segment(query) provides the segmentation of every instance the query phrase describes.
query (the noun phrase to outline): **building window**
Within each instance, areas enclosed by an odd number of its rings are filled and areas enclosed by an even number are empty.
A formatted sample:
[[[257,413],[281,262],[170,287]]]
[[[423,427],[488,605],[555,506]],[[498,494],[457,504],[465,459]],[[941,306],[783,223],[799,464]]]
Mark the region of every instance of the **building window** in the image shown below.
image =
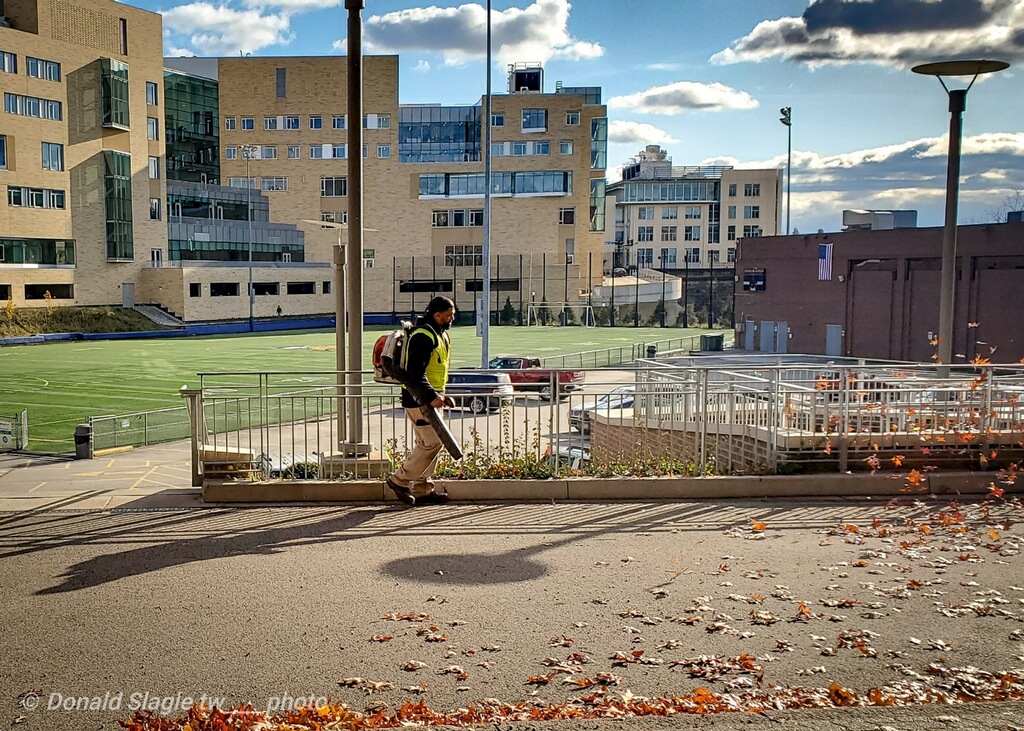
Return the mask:
[[[390,129],[390,115],[386,114],[366,114],[364,116],[363,123],[364,129]]]
[[[121,55],[128,56],[128,38],[127,19],[123,18],[119,18],[119,51]]]
[[[638,220],[654,220],[654,206],[641,206],[637,208],[637,216]]]
[[[492,113],[491,117],[491,121],[492,127],[504,127],[504,113],[499,112],[497,113]]]
[[[225,130],[232,131],[236,129],[236,118],[233,116],[224,118],[225,126]]]
[[[17,73],[17,56],[13,53],[4,51],[0,51],[0,71],[15,74]]]
[[[736,225],[729,225],[727,228],[727,241],[736,241]]]
[[[639,267],[645,267],[649,268],[653,266],[653,260],[654,256],[653,252],[653,248],[648,248],[638,248],[636,253],[637,265]]]
[[[160,198],[150,198],[150,206],[149,208],[151,220],[160,220],[161,218],[162,202]]]
[[[731,247],[727,249],[727,262],[735,263],[736,259],[736,247]]]
[[[259,152],[259,159],[270,160],[277,159],[277,149],[276,145],[263,145]]]
[[[700,264],[700,248],[685,248],[685,263]]]
[[[346,115],[332,115],[332,129],[338,130],[342,130],[346,129]]]
[[[760,196],[760,183],[746,183],[744,186],[744,195],[747,197],[753,197]]]
[[[0,169],[7,169],[7,139],[6,135],[0,135]],[[44,153],[44,161],[45,159],[45,151]]]
[[[675,267],[677,262],[677,248],[662,248],[661,250],[660,259],[661,267],[664,268]]]
[[[278,129],[278,118],[275,116],[264,116],[264,131],[273,131]]]
[[[146,81],[146,96],[147,104],[151,106],[158,106],[158,83]]]
[[[575,225],[575,207],[570,207],[568,208],[561,208],[559,211],[559,224],[564,225]]]
[[[566,113],[566,125],[572,126],[576,126],[580,125],[580,111],[570,111]]]
[[[296,115],[292,116],[284,116],[284,130],[300,130],[300,117]]]
[[[347,224],[347,211],[341,211],[337,212],[321,212],[320,217],[320,221],[327,223],[334,223]],[[330,228],[332,227],[323,226],[320,228]]]
[[[335,159],[346,159],[347,155],[347,144],[331,144],[331,157]]]
[[[49,171],[64,171],[64,162],[63,145],[58,143],[42,142],[42,169]]]
[[[8,205],[14,207],[48,208],[65,209],[65,194],[64,190],[8,186]]]
[[[674,225],[670,226],[661,226],[661,241],[666,242],[673,242],[678,240],[677,235],[677,231],[678,227]]]
[[[241,130],[254,130],[254,117],[250,116],[241,116]]]
[[[701,226],[684,226],[684,241],[701,241]]]
[[[276,68],[275,71],[276,93],[276,98],[286,98],[286,90],[287,68]]]
[[[524,109],[522,113],[522,132],[531,132],[546,131],[547,127],[547,109]]]
[[[114,151],[103,151],[104,163],[104,195],[106,230],[106,250],[107,260],[116,261],[130,261],[134,259],[132,203],[131,156],[125,153]]]
[[[446,210],[432,211],[432,227],[449,227],[449,211]]]
[[[733,220],[736,218],[737,208],[734,204],[727,207],[727,219]]]
[[[697,220],[701,219],[702,215],[702,211],[700,206],[685,206],[685,219],[690,220]]]
[[[759,206],[744,206],[744,218],[749,220],[750,219],[759,219]]]
[[[58,101],[9,93],[4,93],[4,109],[6,113],[58,121],[62,120],[62,103]]]
[[[347,177],[343,176],[325,176],[321,178],[321,197],[343,197],[347,196]]]
[[[61,67],[60,63],[27,56],[26,59],[26,76],[59,82],[61,79]]]
[[[733,183],[728,185],[728,195],[731,197],[735,197],[737,193],[737,184]]]
[[[236,282],[210,282],[210,297],[236,297],[240,295],[240,285]]]
[[[386,159],[391,157],[391,148],[390,144],[378,144],[377,149],[377,157],[380,159]]]
[[[309,155],[310,159],[323,159],[324,156],[323,151],[323,145],[311,145],[309,148]]]
[[[534,143],[534,155],[542,156],[550,154],[550,141],[539,141]]]
[[[678,206],[664,206],[661,210],[663,220],[678,220]]]
[[[154,156],[150,156],[148,160],[148,170],[150,179],[160,179],[160,162],[159,157]]]
[[[559,145],[560,153],[564,155],[569,155],[573,154],[573,140],[562,140]]]
[[[287,159],[300,159],[301,149],[299,145],[288,145],[287,148]]]
[[[445,246],[444,253],[445,258],[444,263],[445,266],[482,266],[482,245],[464,245],[461,244]]]
[[[717,250],[708,250],[708,261],[709,265],[713,265],[719,263],[720,259],[720,252]]]
[[[272,177],[270,178],[261,178],[261,190],[266,192],[275,191],[288,191],[288,177]]]
[[[745,225],[744,230],[743,237],[760,237],[762,234],[760,226],[754,225]]]
[[[147,117],[147,140],[155,141],[159,139],[159,122],[157,118]]]
[[[103,122],[103,126],[124,129],[128,129],[130,124],[129,105],[129,69],[126,63],[105,57],[101,62],[101,77]]]
[[[228,177],[228,183],[229,187],[236,188],[249,188],[254,189],[256,186],[256,178],[252,177],[248,178],[234,177]]]
[[[321,115],[309,115],[309,129],[314,130],[318,130],[322,129],[323,124]]]
[[[202,283],[192,282],[189,285],[189,296],[192,298],[202,297]]]
[[[512,142],[512,156],[525,156],[527,153],[527,142]]]
[[[322,280],[322,290],[323,294],[330,294],[331,290],[331,284],[332,284],[330,280]]]
[[[225,146],[225,160],[233,160],[237,158],[237,150],[236,146]]]
[[[646,242],[650,242],[654,241],[654,226],[639,226],[637,230],[637,241]]]
[[[708,229],[708,244],[716,244],[720,243],[720,225],[716,223],[717,224],[709,224]]]

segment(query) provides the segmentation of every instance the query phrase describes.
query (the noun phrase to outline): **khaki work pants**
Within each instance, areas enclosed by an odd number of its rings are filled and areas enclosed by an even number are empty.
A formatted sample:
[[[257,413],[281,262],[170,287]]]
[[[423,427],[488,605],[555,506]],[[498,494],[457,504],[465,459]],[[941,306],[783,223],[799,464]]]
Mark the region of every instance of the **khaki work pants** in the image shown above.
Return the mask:
[[[414,428],[414,449],[401,467],[392,474],[390,479],[399,486],[408,488],[416,498],[432,493],[434,487],[430,480],[434,472],[440,451],[443,445],[433,428],[423,416],[419,408],[407,408],[406,412]]]

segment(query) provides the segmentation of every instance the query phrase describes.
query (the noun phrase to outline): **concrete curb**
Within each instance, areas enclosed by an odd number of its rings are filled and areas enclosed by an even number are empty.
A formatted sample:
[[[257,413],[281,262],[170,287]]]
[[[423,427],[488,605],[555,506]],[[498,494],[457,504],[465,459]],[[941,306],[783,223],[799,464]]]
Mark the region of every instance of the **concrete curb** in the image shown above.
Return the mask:
[[[986,495],[999,473],[946,472],[929,474],[916,486],[908,486],[903,475],[835,474],[828,475],[620,478],[579,478],[540,480],[479,480],[437,481],[439,488],[447,490],[453,501],[518,502],[641,500],[830,497],[895,497],[909,495]],[[202,489],[203,501],[209,503],[391,502],[395,497],[378,481],[281,481],[265,482],[208,480]],[[1007,492],[1024,492],[1024,485],[999,484]]]

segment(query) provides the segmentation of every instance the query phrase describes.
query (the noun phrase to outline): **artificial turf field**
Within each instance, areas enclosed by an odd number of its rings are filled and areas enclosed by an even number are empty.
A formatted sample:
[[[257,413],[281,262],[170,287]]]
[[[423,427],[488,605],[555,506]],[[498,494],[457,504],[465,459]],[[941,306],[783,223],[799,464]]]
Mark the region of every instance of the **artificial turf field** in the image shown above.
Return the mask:
[[[133,340],[79,341],[0,347],[0,419],[28,410],[31,449],[45,451],[68,451],[76,425],[84,422],[87,417],[183,406],[177,390],[183,385],[199,387],[198,372],[251,371],[331,371],[335,370],[334,330],[221,336],[160,338]],[[490,355],[509,353],[541,357],[624,346],[708,333],[700,329],[662,328],[491,327]],[[479,366],[482,345],[473,327],[453,328],[453,367]],[[371,347],[378,336],[391,328],[368,328],[364,336],[364,363],[369,365]]]

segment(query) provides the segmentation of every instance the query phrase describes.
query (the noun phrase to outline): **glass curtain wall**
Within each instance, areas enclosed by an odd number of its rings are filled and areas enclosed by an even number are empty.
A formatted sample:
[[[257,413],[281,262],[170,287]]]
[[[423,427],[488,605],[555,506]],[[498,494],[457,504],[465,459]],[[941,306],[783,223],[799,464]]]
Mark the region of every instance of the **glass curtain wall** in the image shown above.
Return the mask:
[[[219,94],[217,81],[166,70],[164,74],[165,112],[166,166],[168,179],[209,184],[220,184],[219,147]]]

